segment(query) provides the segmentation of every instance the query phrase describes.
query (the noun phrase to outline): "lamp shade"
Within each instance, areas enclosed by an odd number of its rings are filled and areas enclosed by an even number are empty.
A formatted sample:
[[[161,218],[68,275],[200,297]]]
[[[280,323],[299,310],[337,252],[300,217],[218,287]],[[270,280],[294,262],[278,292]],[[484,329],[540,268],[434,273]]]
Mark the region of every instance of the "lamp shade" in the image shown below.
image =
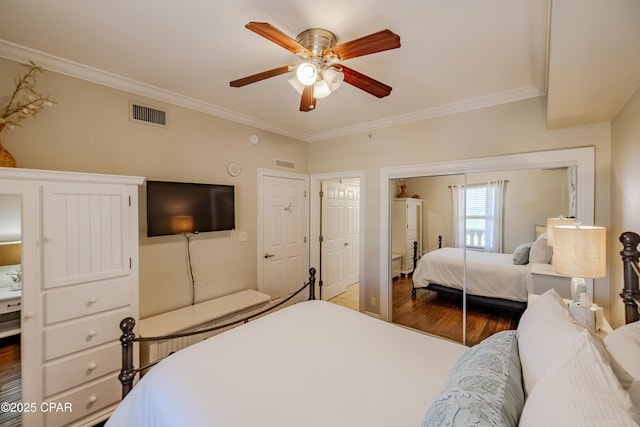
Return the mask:
[[[298,77],[292,77],[292,78],[288,80],[292,87],[300,94],[302,94],[303,91],[305,86],[296,78]]]
[[[318,99],[326,97],[331,94],[331,91],[328,84],[323,80],[318,80],[314,85],[314,97]]]
[[[556,272],[568,276],[584,278],[598,278],[606,275],[606,228],[593,226],[568,226],[564,225],[553,227],[554,265]]]
[[[189,233],[193,232],[193,217],[189,215],[179,215],[171,217],[172,229],[173,234],[182,234]]]
[[[304,62],[297,66],[296,75],[297,79],[304,85],[307,86],[315,83],[317,79],[317,69],[312,63],[308,62]]]
[[[339,71],[332,67],[330,67],[323,72],[323,78],[326,83],[331,91],[335,91],[341,84],[344,78],[344,74],[340,71]]]
[[[574,225],[576,220],[574,218],[557,217],[553,218],[547,218],[546,228],[547,236],[547,246],[553,246],[554,232],[553,228],[556,226],[568,225],[566,226]]]

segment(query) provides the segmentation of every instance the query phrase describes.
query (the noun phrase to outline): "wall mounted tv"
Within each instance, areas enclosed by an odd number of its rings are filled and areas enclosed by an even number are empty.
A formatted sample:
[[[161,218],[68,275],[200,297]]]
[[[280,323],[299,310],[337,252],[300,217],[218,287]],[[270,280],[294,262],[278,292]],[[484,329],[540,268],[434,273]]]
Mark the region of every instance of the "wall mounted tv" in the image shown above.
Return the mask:
[[[147,237],[228,230],[235,230],[235,215],[234,186],[230,185],[203,184],[193,183],[154,181],[147,181]]]

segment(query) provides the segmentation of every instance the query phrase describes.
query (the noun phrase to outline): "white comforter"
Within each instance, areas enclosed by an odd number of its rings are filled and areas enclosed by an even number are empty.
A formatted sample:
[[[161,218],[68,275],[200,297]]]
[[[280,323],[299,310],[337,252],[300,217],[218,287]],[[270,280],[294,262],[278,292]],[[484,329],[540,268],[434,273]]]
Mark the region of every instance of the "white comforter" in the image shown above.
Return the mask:
[[[466,294],[506,299],[514,301],[526,302],[532,286],[531,265],[514,265],[512,254],[489,253],[472,250],[466,250]],[[457,289],[462,289],[464,272],[463,267],[464,248],[442,248],[425,254],[418,262],[413,275],[414,287],[426,287],[430,282]]]
[[[418,333],[327,302],[311,301],[294,305],[184,349],[167,358],[145,375],[110,418],[108,426],[413,426],[420,424],[432,400],[442,387],[453,364],[468,347]]]

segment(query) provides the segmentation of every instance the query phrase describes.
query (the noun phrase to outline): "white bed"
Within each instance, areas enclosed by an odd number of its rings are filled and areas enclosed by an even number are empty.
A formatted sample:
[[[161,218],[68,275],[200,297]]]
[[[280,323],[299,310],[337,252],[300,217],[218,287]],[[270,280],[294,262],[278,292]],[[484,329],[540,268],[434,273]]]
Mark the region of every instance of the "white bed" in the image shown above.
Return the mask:
[[[162,360],[130,390],[133,371],[132,346],[137,339],[132,332],[135,322],[129,318],[122,320],[123,366],[119,378],[127,395],[107,422],[107,427],[186,426],[414,426],[431,427],[456,426],[563,426],[599,427],[640,425],[640,322],[636,304],[623,297],[637,292],[639,235],[625,232],[621,237],[626,280],[621,296],[627,307],[625,324],[602,338],[576,321],[567,304],[553,288],[533,300],[522,314],[517,330],[500,331],[471,348],[403,328],[327,302],[310,300],[290,306],[186,348]],[[315,269],[310,269],[310,283],[314,283]]]
[[[492,253],[470,250],[466,250],[466,261],[464,257],[464,248],[442,248],[424,254],[418,261],[413,276],[414,288],[426,288],[432,283],[453,289],[462,290],[462,284],[466,278],[466,294],[471,295],[500,299],[519,302],[526,302],[532,287],[531,265],[513,265],[513,254]],[[463,268],[466,262],[466,275]]]
[[[520,426],[525,427],[578,425],[582,427],[637,426],[640,413],[640,322],[631,323],[601,339],[577,323],[566,304],[555,291],[551,290],[537,298],[523,314],[517,331],[501,331],[471,348],[409,330],[327,302],[313,301],[300,303],[223,333],[182,350],[162,361],[138,382],[107,422],[107,427],[186,426],[368,426]]]
[[[161,362],[140,380],[110,419],[109,426],[335,426],[419,426],[431,402],[443,385],[453,364],[468,349],[463,345],[432,337],[323,301],[308,301],[284,309],[182,350]]]

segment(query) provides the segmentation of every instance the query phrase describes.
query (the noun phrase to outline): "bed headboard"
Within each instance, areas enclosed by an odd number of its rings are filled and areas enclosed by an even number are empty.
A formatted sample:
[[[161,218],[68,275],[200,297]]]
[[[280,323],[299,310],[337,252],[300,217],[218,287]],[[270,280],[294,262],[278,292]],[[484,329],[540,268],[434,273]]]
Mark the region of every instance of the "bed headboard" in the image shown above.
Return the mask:
[[[640,253],[637,248],[640,243],[640,235],[633,232],[625,232],[620,235],[619,239],[623,246],[623,250],[620,253],[622,257],[623,263],[624,286],[620,295],[625,305],[625,323],[631,323],[640,320],[640,313],[638,310],[638,303],[640,303],[640,291],[638,278],[640,274],[640,269],[639,265]]]

